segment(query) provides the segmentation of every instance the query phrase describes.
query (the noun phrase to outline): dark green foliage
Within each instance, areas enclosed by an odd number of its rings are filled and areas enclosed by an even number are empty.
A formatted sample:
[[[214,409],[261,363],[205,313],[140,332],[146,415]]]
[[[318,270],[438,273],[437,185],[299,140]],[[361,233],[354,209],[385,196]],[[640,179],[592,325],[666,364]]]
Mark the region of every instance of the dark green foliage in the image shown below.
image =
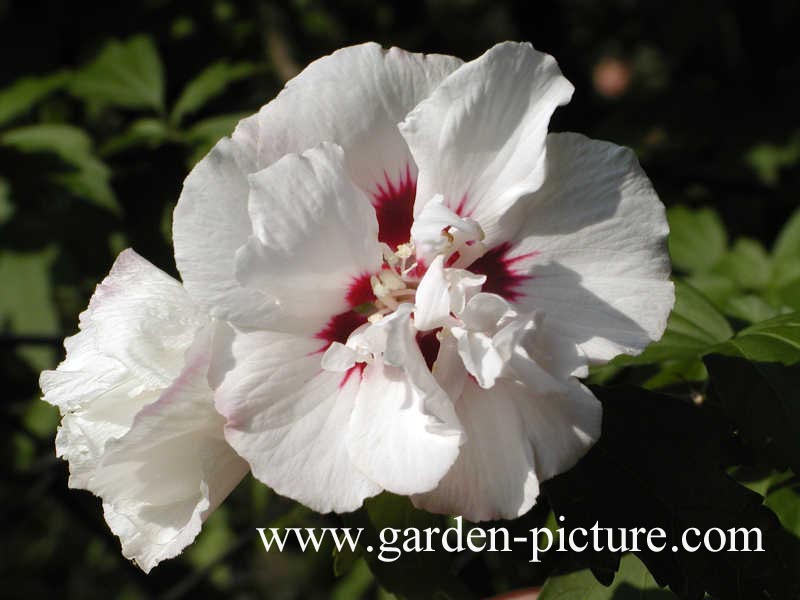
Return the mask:
[[[0,3],[0,225],[0,376],[5,386],[0,414],[0,532],[0,597],[40,598],[153,598],[473,598],[543,584],[542,600],[696,599],[798,599],[800,524],[800,345],[797,314],[800,309],[800,68],[795,40],[800,8],[793,0],[748,3],[561,0],[547,4],[506,0],[371,2],[201,0],[197,2],[79,3],[33,0]],[[557,527],[556,514],[569,526],[662,527],[672,537],[687,527],[763,527],[765,553],[641,552],[636,555],[547,553],[534,565],[527,547],[507,553],[413,553],[386,564],[365,550],[381,527],[450,526],[452,520],[414,510],[408,500],[382,494],[349,516],[315,515],[249,479],[236,490],[189,550],[145,576],[122,557],[94,496],[67,489],[67,467],[53,455],[56,411],[38,400],[37,373],[58,363],[62,338],[76,331],[78,314],[120,250],[129,246],[175,275],[170,233],[171,213],[187,171],[242,117],[259,109],[307,62],[336,48],[369,39],[410,49],[474,58],[498,40],[523,39],[554,55],[577,91],[571,103],[557,111],[551,129],[575,131],[633,147],[668,209],[678,302],[663,339],[637,358],[622,357],[592,373],[605,408],[603,439],[573,470],[547,483],[540,503],[520,520],[498,523],[523,536],[531,527]],[[334,527],[343,525],[366,528],[360,551],[335,553],[330,542],[319,552],[264,552],[254,527]],[[608,57],[620,59],[632,78],[620,93],[607,94],[594,67]]]

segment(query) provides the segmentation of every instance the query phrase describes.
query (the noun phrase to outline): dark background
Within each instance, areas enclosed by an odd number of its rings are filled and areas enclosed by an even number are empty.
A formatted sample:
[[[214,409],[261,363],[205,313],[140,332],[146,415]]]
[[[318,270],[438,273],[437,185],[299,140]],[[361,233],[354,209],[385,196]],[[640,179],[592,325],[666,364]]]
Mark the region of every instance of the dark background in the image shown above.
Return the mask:
[[[56,411],[38,401],[37,373],[58,363],[62,337],[76,331],[77,316],[120,249],[129,246],[173,274],[169,216],[189,167],[224,129],[191,136],[188,127],[222,115],[251,114],[276,94],[286,79],[311,60],[346,45],[371,40],[416,51],[448,53],[472,60],[498,40],[524,40],[553,55],[577,90],[570,105],[558,109],[550,130],[570,130],[633,147],[666,205],[713,206],[732,238],[744,235],[761,241],[767,249],[800,200],[800,55],[797,44],[800,4],[790,0],[762,0],[758,2],[591,0],[532,2],[494,0],[233,2],[227,1],[49,2],[0,0],[0,89],[24,77],[65,71],[66,84],[0,127],[0,375],[4,390],[0,412],[0,597],[51,598],[234,597],[238,598],[383,597],[363,564],[337,580],[329,553],[264,554],[251,528],[272,523],[312,525],[337,522],[336,518],[312,515],[247,480],[206,527],[200,540],[180,559],[161,565],[147,578],[120,556],[118,542],[105,527],[97,498],[66,488],[67,467],[53,456]],[[232,83],[188,118],[187,130],[174,130],[165,138],[114,148],[114,143],[140,118],[163,119],[159,111],[90,102],[70,90],[71,73],[92,61],[111,38],[126,40],[137,33],[152,36],[163,64],[167,107],[171,107],[187,83],[219,59],[253,64],[253,73]],[[73,186],[57,183],[52,176],[75,167],[59,153],[23,151],[1,140],[5,130],[41,123],[67,123],[87,133],[114,201],[90,201]],[[473,584],[481,594],[541,583],[544,574],[484,558],[471,564]],[[534,509],[530,519],[540,519],[547,509]]]

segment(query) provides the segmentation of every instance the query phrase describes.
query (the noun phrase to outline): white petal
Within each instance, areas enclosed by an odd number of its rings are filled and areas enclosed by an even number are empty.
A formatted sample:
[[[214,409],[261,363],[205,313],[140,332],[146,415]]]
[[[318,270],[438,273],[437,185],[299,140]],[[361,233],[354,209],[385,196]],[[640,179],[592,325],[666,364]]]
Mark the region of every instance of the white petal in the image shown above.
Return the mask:
[[[450,208],[444,204],[444,197],[438,194],[425,204],[420,212],[415,215],[411,230],[411,238],[415,244],[417,257],[423,259],[426,263],[430,263],[435,255],[447,250],[450,241],[442,232],[452,228],[466,234],[467,239],[480,240],[483,234],[479,226],[473,221],[468,221],[460,217]]]
[[[492,390],[482,390],[474,382],[468,381],[463,394],[456,404],[456,410],[466,430],[467,439],[455,464],[435,490],[412,498],[416,506],[433,512],[462,515],[470,521],[479,521],[502,518],[512,519],[524,514],[533,506],[539,493],[539,483],[571,468],[600,435],[601,405],[578,381],[572,380],[567,394],[543,396],[534,395],[521,384],[506,380],[499,380]]]
[[[411,381],[409,374],[401,368],[388,366],[378,360],[365,369],[347,435],[347,447],[354,463],[369,477],[391,492],[404,495],[426,491],[434,488],[456,459],[461,441],[461,430],[457,422],[445,422],[432,415],[428,407],[431,401],[427,394]],[[436,404],[450,402],[445,398],[435,400]]]
[[[409,317],[414,306],[402,303],[392,315],[370,326],[375,334],[364,333],[371,338],[371,351],[376,359],[365,368],[347,435],[347,446],[353,461],[366,475],[386,489],[399,494],[409,494],[432,489],[455,460],[461,440],[461,428],[451,402],[430,371],[416,341],[416,331]]]
[[[89,489],[102,498],[106,517],[113,532],[121,538],[123,555],[134,560],[146,572],[161,561],[176,556],[196,537],[204,520],[224,499],[247,472],[247,465],[224,440],[223,431],[224,420],[214,409],[212,394],[207,381],[211,331],[210,325],[198,339],[187,360],[187,366],[173,385],[163,392],[157,401],[144,408],[136,417],[129,431],[119,439],[109,441],[100,464],[89,481]]]
[[[459,354],[467,371],[475,377],[481,387],[490,389],[495,383],[496,378],[503,372],[506,363],[492,343],[492,339],[484,333],[469,331],[459,327],[454,327],[450,330],[457,341]]]
[[[480,275],[475,275],[464,269],[444,268],[443,264],[444,260],[443,255],[438,255],[428,268],[419,284],[415,298],[416,307],[415,314],[415,325],[418,330],[423,331],[457,323],[456,319],[452,317],[451,313],[458,315],[465,310],[467,303],[480,289],[487,277]]]
[[[296,500],[320,512],[348,512],[360,507],[364,499],[380,492],[381,488],[362,474],[352,463],[345,447],[345,436],[360,378],[356,371],[349,374],[320,371],[319,340],[287,334],[263,331],[250,333],[230,331],[218,337],[211,373],[217,408],[226,418],[225,436],[229,443],[250,465],[254,476],[281,494]]]
[[[374,194],[388,179],[396,183],[406,174],[416,180],[416,166],[395,125],[447,75],[461,64],[461,60],[448,56],[412,54],[395,48],[385,52],[378,44],[371,43],[343,49],[314,62],[287,84],[286,88],[257,114],[241,121],[231,139],[222,139],[209,154],[197,164],[188,177],[174,214],[173,235],[178,269],[187,288],[194,298],[215,315],[248,327],[260,327],[269,321],[275,303],[257,290],[243,288],[235,278],[235,254],[252,233],[247,207],[249,188],[247,176],[270,165],[288,153],[301,153],[323,142],[337,143],[346,150],[348,173],[367,194]]]
[[[312,63],[301,73],[289,82],[277,98],[262,108],[257,118],[259,129],[259,164],[264,167],[290,152],[298,153],[327,140],[344,147],[349,174],[366,193],[375,192],[377,183],[383,183],[386,176],[394,178],[410,166],[415,176],[416,170],[407,147],[396,126],[408,112],[430,93],[443,78],[460,66],[461,60],[449,56],[413,54],[396,48],[385,50],[375,43],[368,43],[339,50]]]
[[[123,553],[148,571],[161,560],[177,555],[198,534],[202,521],[219,504],[246,472],[246,466],[222,438],[222,418],[216,413],[207,379],[212,326],[179,283],[128,249],[119,256],[107,278],[98,287],[80,321],[81,332],[66,342],[67,356],[56,371],[43,373],[41,383],[46,400],[60,407],[63,418],[56,441],[57,454],[70,462],[70,486],[88,489],[103,499],[104,511],[111,530],[121,538]]]
[[[494,294],[480,293],[472,297],[459,315],[464,322],[466,327],[471,330],[486,332],[492,335],[511,318],[518,316],[509,303],[502,298]]]
[[[450,399],[458,399],[461,395],[468,376],[462,360],[458,352],[457,341],[446,328],[436,334],[440,344],[438,354],[432,368],[432,372],[437,382]]]
[[[86,311],[81,314],[79,333],[65,341],[67,356],[55,371],[44,371],[40,379],[44,400],[59,407],[63,417],[56,441],[57,454],[70,462],[70,486],[84,488],[102,456],[107,441],[124,435],[130,427],[136,414],[145,406],[155,401],[183,370],[186,352],[193,342],[197,331],[208,321],[192,303],[180,284],[130,250],[125,250],[117,259],[109,274],[97,288]]]
[[[418,287],[415,298],[414,324],[419,331],[425,331],[443,326],[451,321],[451,305],[450,284],[445,275],[442,255],[438,255],[429,266]]]
[[[574,88],[561,74],[553,58],[534,50],[530,45],[506,42],[496,46],[477,59],[464,65],[452,74],[408,115],[400,127],[419,168],[416,214],[437,194],[443,194],[446,205],[463,216],[469,216],[479,222],[487,237],[487,244],[493,244],[515,228],[514,220],[502,218],[519,197],[538,188],[544,176],[542,168],[546,133],[550,116],[557,106],[569,101]]]
[[[280,318],[292,317],[302,320],[302,329],[309,331],[318,330],[331,316],[351,309],[346,297],[348,289],[361,277],[370,275],[379,270],[382,254],[377,235],[378,226],[374,211],[363,193],[353,185],[343,166],[344,156],[340,147],[330,144],[324,144],[301,155],[287,155],[269,167],[250,177],[251,191],[249,205],[254,234],[237,253],[236,269],[239,282],[278,300]],[[282,322],[275,322],[270,328],[282,327]]]
[[[609,143],[590,140],[577,134],[550,134],[547,144],[547,181],[532,197],[525,221],[509,254],[518,258],[513,267],[529,277],[522,283],[517,302],[524,311],[541,310],[561,336],[570,340],[593,362],[603,362],[620,353],[636,354],[652,341],[660,338],[674,300],[673,287],[668,280],[670,267],[666,244],[668,229],[663,206],[630,150]]]
[[[274,308],[274,301],[255,290],[244,289],[235,278],[235,252],[246,242],[252,231],[247,205],[249,190],[247,175],[258,170],[254,148],[246,127],[239,127],[231,139],[225,137],[195,166],[186,179],[173,218],[173,238],[176,264],[186,288],[194,299],[215,315],[246,325],[263,324]]]
[[[321,368],[327,371],[340,372],[345,372],[354,366],[359,356],[358,352],[347,346],[338,342],[334,341],[325,352],[321,360]]]
[[[95,343],[102,354],[118,359],[124,366],[139,378],[143,386],[149,389],[156,389],[168,386],[181,370],[185,361],[185,353],[193,341],[197,331],[208,322],[207,316],[194,304],[181,284],[131,250],[126,250],[119,255],[109,274],[97,288],[88,309],[81,317],[82,321],[89,321],[95,332]]]

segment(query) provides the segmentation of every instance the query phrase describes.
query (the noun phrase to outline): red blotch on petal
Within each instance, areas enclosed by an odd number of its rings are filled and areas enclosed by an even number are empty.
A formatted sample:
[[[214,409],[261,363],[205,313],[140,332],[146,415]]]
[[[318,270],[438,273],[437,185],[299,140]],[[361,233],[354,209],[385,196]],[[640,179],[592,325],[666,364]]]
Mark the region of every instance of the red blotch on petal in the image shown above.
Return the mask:
[[[349,306],[353,308],[366,303],[374,301],[375,299],[370,280],[370,274],[364,274],[354,279],[347,290],[346,300]]]
[[[393,182],[388,174],[384,171],[384,183],[377,183],[377,191],[372,194],[374,206],[379,226],[379,240],[387,244],[394,250],[399,245],[409,241],[411,226],[413,222],[413,209],[416,192],[416,178],[412,177],[410,165],[407,165],[405,171],[397,182]]]
[[[363,373],[366,363],[358,363],[347,370],[342,378],[339,383],[339,389],[343,388],[347,383],[350,378],[356,373],[359,378],[363,377]]]
[[[473,211],[471,210],[467,212],[466,207],[467,202],[468,198],[467,194],[464,194],[458,204],[454,209],[455,213],[462,218],[471,216]]]
[[[429,369],[432,369],[439,352],[440,343],[436,335],[437,330],[429,332],[417,332],[416,339],[421,352]]]
[[[506,242],[490,250],[474,262],[468,268],[472,273],[485,275],[487,279],[482,288],[482,292],[497,294],[511,302],[517,301],[523,294],[522,287],[534,276],[518,271],[515,267],[517,262],[536,256],[538,252],[532,252],[513,257],[507,257],[511,249],[511,244]]]
[[[353,311],[347,311],[331,317],[323,329],[316,333],[314,337],[325,342],[325,345],[317,352],[324,352],[334,342],[345,344],[348,338],[353,331],[368,321],[365,316]]]
[[[316,333],[314,337],[327,343],[317,352],[324,352],[334,342],[345,344],[351,333],[367,321],[366,316],[351,310],[334,315],[330,318],[323,329]],[[346,300],[351,309],[375,300],[372,289],[369,274],[363,274],[354,278],[347,290]]]

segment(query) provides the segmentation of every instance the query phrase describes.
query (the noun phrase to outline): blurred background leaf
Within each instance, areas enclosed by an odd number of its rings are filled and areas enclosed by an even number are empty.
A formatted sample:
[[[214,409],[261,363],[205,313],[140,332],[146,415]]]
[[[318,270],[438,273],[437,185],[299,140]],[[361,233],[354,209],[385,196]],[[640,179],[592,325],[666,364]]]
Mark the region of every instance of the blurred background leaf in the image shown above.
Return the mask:
[[[800,98],[800,67],[795,40],[800,8],[794,0],[768,0],[758,3],[560,0],[548,4],[504,0],[386,1],[268,0],[149,1],[121,6],[95,0],[79,3],[29,0],[0,3],[0,35],[6,52],[0,68],[0,360],[5,400],[0,411],[2,441],[0,596],[36,598],[106,599],[111,589],[119,598],[391,598],[437,587],[441,597],[489,596],[518,588],[541,586],[553,572],[573,572],[548,583],[542,597],[577,588],[596,598],[670,598],[670,591],[656,590],[635,556],[609,561],[586,565],[583,557],[552,557],[534,566],[521,554],[468,553],[413,557],[393,570],[361,552],[334,555],[329,544],[317,555],[292,547],[283,553],[263,552],[254,526],[334,526],[356,521],[373,530],[383,523],[448,521],[413,510],[403,499],[380,497],[347,518],[310,513],[248,478],[211,519],[190,551],[145,576],[121,557],[118,541],[107,531],[99,501],[87,493],[67,490],[67,467],[53,456],[56,413],[38,399],[37,374],[60,360],[62,338],[75,332],[79,313],[120,249],[131,246],[166,271],[176,275],[170,237],[171,213],[188,169],[243,117],[256,111],[308,62],[339,47],[372,39],[388,46],[474,58],[497,41],[520,38],[553,55],[577,89],[571,104],[556,111],[551,130],[572,130],[633,147],[668,209],[677,301],[663,338],[640,356],[592,370],[595,382],[641,386],[669,393],[667,400],[640,391],[603,443],[653,485],[693,486],[712,508],[741,502],[798,540],[798,480],[785,466],[796,463],[796,311],[800,311],[800,139],[795,120]],[[565,494],[577,501],[595,494],[602,509],[629,521],[638,509],[623,510],[643,491],[612,470],[604,478],[578,464]],[[545,497],[525,518],[501,524],[524,532],[554,514]],[[781,584],[776,565],[758,567],[763,580]],[[756,510],[742,485],[755,489],[766,508]],[[577,518],[598,518],[601,510],[586,503]],[[679,575],[650,558],[655,573]],[[708,429],[694,429],[696,413]],[[665,497],[682,502],[674,488]]]

